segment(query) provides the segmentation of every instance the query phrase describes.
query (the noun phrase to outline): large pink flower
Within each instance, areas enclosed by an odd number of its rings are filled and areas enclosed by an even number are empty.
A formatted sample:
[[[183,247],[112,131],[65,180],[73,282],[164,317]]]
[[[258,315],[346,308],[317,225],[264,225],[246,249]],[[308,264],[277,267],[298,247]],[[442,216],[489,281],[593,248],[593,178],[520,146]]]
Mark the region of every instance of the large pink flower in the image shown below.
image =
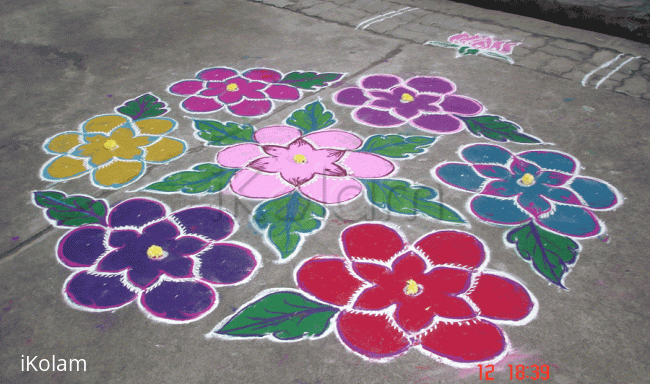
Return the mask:
[[[377,155],[353,151],[361,146],[363,140],[353,134],[338,130],[322,130],[302,136],[301,130],[288,126],[269,126],[256,131],[253,137],[256,143],[246,143],[228,147],[217,154],[216,161],[221,166],[231,168],[243,168],[231,178],[230,186],[235,193],[244,197],[264,199],[280,197],[296,189],[309,198],[322,203],[340,203],[353,199],[362,192],[363,186],[356,178],[377,178],[387,176],[396,169],[393,163]]]
[[[299,288],[322,301],[342,308],[335,322],[338,337],[350,350],[368,359],[383,360],[397,357],[413,346],[425,354],[451,365],[475,364],[479,362],[495,361],[505,356],[509,348],[507,338],[498,323],[522,324],[531,320],[537,312],[537,301],[524,286],[510,278],[493,271],[483,270],[488,258],[483,243],[473,236],[459,231],[441,231],[428,234],[409,247],[395,230],[381,224],[364,223],[348,227],[342,234],[342,247],[347,258],[331,256],[317,256],[307,260],[297,268],[295,278]]]
[[[207,113],[217,111],[227,104],[229,112],[238,116],[259,116],[267,114],[273,107],[273,99],[277,100],[294,101],[300,98],[300,91],[294,87],[275,83],[282,79],[282,73],[267,69],[253,69],[246,71],[241,75],[235,70],[225,67],[204,69],[197,74],[197,80],[184,80],[173,84],[167,89],[170,93],[183,96],[188,96],[180,105],[185,111],[193,113]]]

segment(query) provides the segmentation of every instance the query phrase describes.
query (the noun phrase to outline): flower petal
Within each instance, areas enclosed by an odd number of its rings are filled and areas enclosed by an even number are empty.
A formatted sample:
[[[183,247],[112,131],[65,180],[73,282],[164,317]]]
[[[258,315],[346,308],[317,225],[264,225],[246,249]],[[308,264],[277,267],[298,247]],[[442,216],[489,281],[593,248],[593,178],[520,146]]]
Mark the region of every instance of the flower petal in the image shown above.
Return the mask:
[[[166,209],[164,205],[155,200],[140,198],[133,198],[120,203],[113,207],[109,215],[108,220],[109,226],[115,228],[129,226],[140,227],[155,220],[157,220],[166,216]]]
[[[337,162],[340,164],[347,170],[349,175],[359,178],[378,178],[386,176],[392,173],[395,169],[395,165],[390,161],[380,156],[374,154],[358,152],[348,152]]]
[[[375,284],[379,284],[385,278],[393,273],[390,268],[380,264],[354,261],[352,265],[354,272],[365,281]]]
[[[338,177],[315,174],[312,179],[299,187],[300,191],[309,198],[318,202],[326,204],[333,204],[345,202],[353,199],[363,192],[363,185],[358,181],[349,177]]]
[[[82,143],[82,138],[80,133],[76,132],[65,132],[54,136],[51,138],[44,144],[44,148],[50,152],[62,154],[67,152]]]
[[[461,163],[444,163],[435,168],[435,173],[438,178],[445,183],[457,188],[472,192],[478,192],[483,184],[486,180],[475,172],[475,170],[469,165]]]
[[[455,231],[439,231],[425,236],[415,243],[415,247],[434,265],[451,265],[474,269],[478,268],[486,261],[486,254],[483,244],[475,237],[466,233]]]
[[[439,105],[445,112],[457,114],[465,116],[471,116],[479,114],[483,111],[483,107],[480,102],[470,98],[462,96],[452,95],[446,95],[444,99]]]
[[[164,320],[169,320],[177,322],[184,321],[193,321],[205,315],[215,308],[217,303],[216,293],[212,288],[205,284],[200,282],[188,282],[164,281],[159,285],[143,294],[140,302],[144,309],[152,315]]]
[[[344,251],[347,257],[351,259],[362,260],[369,260],[388,261],[405,247],[400,235],[393,229],[384,225],[378,224],[361,224],[352,226],[344,230],[341,236]]]
[[[98,116],[87,121],[83,124],[82,129],[83,132],[90,133],[98,132],[101,133],[107,133],[111,132],[115,128],[121,126],[128,122],[128,119],[122,116],[114,115],[104,115],[102,116]]]
[[[577,165],[573,158],[570,156],[560,152],[550,151],[528,151],[517,154],[517,157],[531,161],[543,168],[549,170],[556,170],[572,174],[576,171]]]
[[[202,80],[213,81],[222,81],[230,78],[234,76],[237,76],[238,72],[230,68],[224,67],[214,67],[216,68],[211,68],[203,70],[197,74],[197,78]]]
[[[120,276],[109,276],[90,274],[86,271],[83,271],[71,276],[65,285],[64,291],[67,299],[77,305],[93,310],[115,309],[128,304],[136,298],[137,294],[127,288],[122,284]]]
[[[262,128],[256,131],[253,136],[255,141],[263,145],[277,145],[286,146],[295,140],[301,137],[302,135],[301,131],[293,127],[280,125],[276,126],[270,126]]]
[[[445,78],[440,77],[422,76],[418,76],[410,79],[406,82],[408,86],[415,89],[420,92],[428,92],[442,94],[446,94],[454,92],[457,89],[454,83]]]
[[[204,86],[203,81],[193,80],[184,80],[173,84],[169,87],[168,91],[174,94],[187,96],[188,95],[193,95],[202,90]]]
[[[521,208],[528,212],[532,216],[537,217],[551,210],[551,204],[539,195],[527,193],[522,193],[517,198],[517,202]]]
[[[483,321],[473,321],[468,324],[465,322],[457,322],[449,323],[441,322],[436,324],[434,329],[421,338],[422,347],[427,351],[444,358],[455,362],[464,363],[472,363],[490,360],[497,357],[506,351],[507,345],[504,335],[500,328],[489,322]]]
[[[228,108],[233,114],[240,116],[258,116],[263,115],[270,111],[273,104],[268,100],[248,100],[246,99],[234,105],[229,105]]]
[[[199,256],[200,262],[199,274],[201,278],[215,284],[235,284],[245,279],[252,274],[258,265],[257,261],[252,251],[248,248],[239,245],[219,243],[214,245]]]
[[[489,182],[485,186],[480,192],[481,195],[486,195],[498,197],[513,197],[518,195],[522,193],[522,187],[518,185],[516,181],[511,179],[510,181],[506,182],[499,180],[494,180]]]
[[[42,173],[43,178],[50,180],[59,180],[71,178],[81,175],[89,170],[83,160],[64,155],[53,159],[49,163],[44,166]]]
[[[253,69],[245,72],[241,75],[244,77],[251,80],[262,81],[269,83],[273,83],[277,82],[282,79],[282,74],[278,71],[266,69]]]
[[[182,108],[189,112],[204,113],[216,111],[222,108],[224,106],[218,102],[214,98],[209,98],[196,96],[192,96],[185,99],[181,104]]]
[[[143,175],[145,170],[145,166],[143,162],[137,161],[114,160],[107,165],[93,171],[93,181],[101,187],[110,188],[120,188],[134,181]]]
[[[530,293],[525,287],[513,280],[501,276],[484,273],[477,278],[474,289],[468,296],[480,309],[479,315],[495,320],[503,320],[518,321],[524,319],[533,311],[535,304]]]
[[[335,102],[341,104],[351,106],[360,106],[367,102],[370,99],[366,96],[364,91],[359,88],[354,87],[343,89],[334,94],[333,98]]]
[[[379,75],[371,75],[361,79],[360,83],[363,88],[370,89],[382,89],[387,90],[398,84],[402,82],[401,78],[397,76],[386,74],[381,74]]]
[[[163,135],[173,130],[177,125],[175,121],[171,119],[161,118],[146,118],[141,120],[134,122],[134,124],[142,134],[151,135]]]
[[[510,179],[511,175],[510,171],[504,167],[493,165],[487,165],[477,164],[472,167],[481,175],[485,177],[498,179],[505,180]]]
[[[296,281],[299,288],[304,291],[327,303],[339,306],[345,306],[362,285],[362,281],[352,275],[347,268],[344,259],[333,257],[313,257],[301,265],[296,272]]]
[[[101,226],[83,226],[70,231],[59,241],[57,255],[60,261],[65,265],[72,268],[79,267],[90,267],[106,250],[104,243],[104,238],[106,234],[105,228]]]
[[[382,286],[376,285],[365,289],[357,298],[354,303],[353,309],[362,310],[381,310],[386,308],[395,303],[395,301],[390,293],[392,292],[386,292],[386,289]]]
[[[405,120],[400,119],[393,116],[388,111],[384,111],[370,108],[366,107],[362,107],[356,109],[353,113],[353,117],[362,122],[371,126],[378,127],[395,127],[404,124]]]
[[[231,215],[221,210],[208,206],[201,206],[184,209],[176,212],[171,216],[178,221],[186,233],[204,236],[214,241],[218,241],[223,239],[230,235],[234,227],[234,221]]]
[[[363,144],[363,140],[354,134],[345,131],[335,130],[329,130],[325,131],[318,131],[304,136],[303,138],[314,146],[321,149],[339,149],[350,150],[359,148]]]
[[[182,155],[186,149],[186,143],[180,140],[172,138],[163,137],[153,144],[145,147],[146,153],[144,160],[150,162],[164,163]]]
[[[391,324],[386,314],[381,314],[377,316],[356,312],[342,311],[337,318],[337,330],[341,341],[353,351],[369,358],[374,359],[378,359],[393,358],[406,352],[411,344],[406,335]]]
[[[442,134],[451,134],[459,131],[464,128],[464,123],[459,119],[451,115],[445,114],[423,114],[410,121],[414,127],[437,133]]]
[[[486,144],[474,144],[464,148],[461,153],[462,158],[471,163],[480,164],[495,164],[506,165],[513,156],[508,150],[499,146]]]
[[[259,145],[248,143],[234,145],[221,150],[216,157],[216,162],[221,166],[231,168],[243,168],[252,160],[264,155],[266,155]]]
[[[537,178],[536,182],[549,186],[561,186],[565,184],[572,176],[567,174],[551,171],[542,171]]]
[[[270,174],[243,169],[234,174],[230,182],[231,189],[237,194],[245,197],[254,198],[275,198],[286,194],[294,190],[294,186],[286,182],[277,174]]]
[[[489,196],[476,196],[470,202],[471,212],[480,219],[488,222],[497,224],[514,225],[523,223],[530,220],[530,216],[523,212],[513,200],[509,199],[505,200],[496,198]]]
[[[274,99],[285,100],[298,100],[300,97],[300,92],[295,88],[290,86],[284,85],[272,85],[262,91],[270,97]]]
[[[577,177],[571,181],[570,187],[578,193],[589,207],[595,209],[609,209],[615,206],[619,203],[615,188],[600,180],[583,177]]]
[[[589,237],[597,235],[601,232],[601,227],[599,222],[595,215],[590,211],[581,207],[559,204],[557,204],[555,210],[548,216],[544,218],[537,218],[537,222],[542,226],[552,231],[565,235],[579,237]]]

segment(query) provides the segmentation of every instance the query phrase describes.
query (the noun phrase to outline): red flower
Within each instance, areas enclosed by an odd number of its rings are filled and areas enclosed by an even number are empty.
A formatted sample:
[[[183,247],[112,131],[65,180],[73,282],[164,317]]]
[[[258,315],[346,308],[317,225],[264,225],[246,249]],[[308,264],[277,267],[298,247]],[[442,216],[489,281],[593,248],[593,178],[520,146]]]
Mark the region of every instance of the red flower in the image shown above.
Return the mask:
[[[342,246],[347,258],[331,256],[316,256],[307,260],[296,270],[296,281],[300,289],[323,301],[342,308],[336,320],[338,338],[352,351],[372,360],[386,360],[402,354],[412,347],[447,364],[459,365],[498,360],[504,356],[509,348],[505,334],[495,323],[523,324],[531,320],[537,312],[537,303],[531,293],[521,284],[502,274],[483,270],[487,260],[484,244],[472,235],[458,231],[441,231],[428,234],[420,239],[412,246],[407,246],[396,231],[384,225],[366,223],[349,227],[342,233]]]

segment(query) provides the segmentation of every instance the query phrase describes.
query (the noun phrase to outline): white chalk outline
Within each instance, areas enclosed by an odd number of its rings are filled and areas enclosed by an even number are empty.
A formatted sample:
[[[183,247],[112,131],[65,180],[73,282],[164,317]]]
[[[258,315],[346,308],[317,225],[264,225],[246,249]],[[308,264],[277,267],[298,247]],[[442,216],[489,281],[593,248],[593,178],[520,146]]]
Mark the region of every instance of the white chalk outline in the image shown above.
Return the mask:
[[[625,53],[621,53],[614,58],[601,65],[585,75],[582,80],[581,83],[582,86],[585,87],[587,83],[589,78],[594,74],[600,70],[608,67],[612,64],[618,61],[622,56],[626,55]],[[605,76],[596,83],[595,89],[598,89],[600,85],[612,75],[628,63],[633,60],[641,58],[641,56],[634,56],[636,57],[631,57],[626,60],[615,68]]]
[[[608,74],[604,77],[596,84],[595,89],[598,89],[601,84],[608,78],[625,65],[632,60],[640,58],[642,56],[638,56],[634,57],[631,57],[618,66]]]
[[[355,29],[359,29],[360,25],[366,24],[360,29],[364,30],[372,24],[403,14],[403,13],[418,9],[418,8],[405,7],[396,11],[392,11],[372,18],[359,23]]]

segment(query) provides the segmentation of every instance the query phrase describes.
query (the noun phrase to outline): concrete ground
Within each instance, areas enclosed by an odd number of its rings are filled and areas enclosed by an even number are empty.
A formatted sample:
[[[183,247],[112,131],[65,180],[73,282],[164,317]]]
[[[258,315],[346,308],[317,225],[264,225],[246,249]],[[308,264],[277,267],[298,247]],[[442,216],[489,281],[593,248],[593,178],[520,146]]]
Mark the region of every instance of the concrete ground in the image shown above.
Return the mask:
[[[353,353],[332,332],[325,337],[284,343],[268,339],[205,338],[215,327],[267,289],[296,288],[294,269],[313,255],[343,255],[337,241],[348,224],[368,220],[371,205],[362,199],[332,208],[319,233],[305,237],[301,250],[285,262],[249,221],[250,212],[260,200],[240,199],[228,191],[216,194],[156,194],[141,189],[167,176],[213,160],[217,151],[198,139],[187,116],[196,117],[178,106],[183,99],[166,91],[171,84],[194,77],[202,68],[227,67],[240,71],[261,67],[282,72],[305,71],[345,73],[343,80],[312,91],[303,91],[301,100],[277,103],[265,117],[243,118],[221,111],[198,117],[250,124],[259,128],[283,123],[292,112],[318,100],[335,114],[338,129],[350,131],[363,138],[380,134],[430,135],[407,125],[377,130],[351,118],[349,107],[333,103],[332,95],[369,74],[391,74],[406,79],[416,76],[442,76],[456,84],[457,93],[479,101],[489,113],[519,124],[524,133],[540,139],[544,144],[495,143],[466,131],[438,138],[429,151],[410,160],[398,160],[397,177],[435,188],[441,202],[461,213],[470,226],[456,226],[443,222],[379,212],[374,219],[396,226],[412,242],[429,232],[452,228],[480,237],[491,254],[487,267],[517,279],[536,298],[538,313],[524,324],[503,324],[511,348],[494,366],[495,382],[511,382],[508,365],[549,366],[548,383],[645,383],[650,375],[648,320],[648,241],[649,193],[650,47],[620,38],[441,0],[364,1],[358,0],[167,1],[36,1],[8,2],[0,9],[2,106],[0,139],[2,212],[0,235],[0,383],[480,383],[479,366],[457,367],[413,350],[382,364]],[[133,303],[117,310],[93,312],[69,305],[61,291],[72,271],[57,260],[57,244],[69,229],[51,224],[32,200],[33,192],[49,190],[106,200],[111,207],[131,197],[157,199],[176,212],[190,205],[213,204],[234,214],[239,227],[230,239],[257,250],[260,268],[246,284],[218,288],[219,306],[201,319],[185,324],[167,324],[145,316],[142,308]],[[503,233],[514,227],[487,225],[464,207],[471,196],[432,178],[430,170],[443,161],[459,162],[458,148],[471,143],[499,144],[515,153],[527,150],[556,150],[580,160],[580,174],[605,181],[625,198],[619,208],[595,212],[606,228],[596,236],[575,240],[580,246],[579,258],[564,281],[568,291],[548,282],[505,241]],[[169,136],[186,141],[185,155],[163,165],[148,165],[145,175],[123,189],[102,189],[87,175],[60,183],[41,179],[42,167],[55,156],[43,150],[43,144],[58,133],[76,131],[82,123],[98,115],[111,114],[126,101],[150,92],[168,104],[167,117],[179,123]],[[457,49],[429,45],[463,32],[493,36],[495,40],[517,42],[508,60],[481,54],[459,56]],[[24,370],[24,356],[52,359],[85,359],[87,371]]]

